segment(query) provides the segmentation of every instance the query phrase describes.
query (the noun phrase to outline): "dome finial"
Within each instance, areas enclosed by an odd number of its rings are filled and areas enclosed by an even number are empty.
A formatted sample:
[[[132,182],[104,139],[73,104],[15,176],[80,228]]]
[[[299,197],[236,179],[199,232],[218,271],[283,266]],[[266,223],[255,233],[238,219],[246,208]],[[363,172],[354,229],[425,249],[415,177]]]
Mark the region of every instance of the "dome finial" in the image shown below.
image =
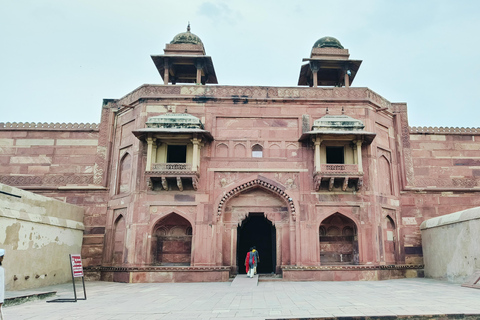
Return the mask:
[[[188,32],[190,32],[191,28],[190,27],[190,22],[188,22],[187,31]]]

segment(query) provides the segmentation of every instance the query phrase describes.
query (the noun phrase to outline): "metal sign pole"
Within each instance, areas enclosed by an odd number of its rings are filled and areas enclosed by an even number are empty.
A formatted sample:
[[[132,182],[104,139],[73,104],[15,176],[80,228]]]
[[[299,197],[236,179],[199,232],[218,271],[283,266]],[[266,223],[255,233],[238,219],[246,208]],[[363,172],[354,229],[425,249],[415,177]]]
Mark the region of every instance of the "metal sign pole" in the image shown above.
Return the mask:
[[[71,270],[74,299],[62,299],[62,298],[46,301],[47,302],[77,302],[77,300],[86,300],[86,293],[84,277],[82,264],[81,263],[81,256],[79,255],[74,255],[70,254],[69,257],[70,264]],[[77,277],[82,277],[82,281],[84,294],[84,298],[77,298],[75,279]]]
[[[73,268],[73,263],[72,256],[71,254],[69,255],[70,261],[72,280],[73,288],[74,298],[74,302],[77,302],[77,296],[76,291],[75,280]]]

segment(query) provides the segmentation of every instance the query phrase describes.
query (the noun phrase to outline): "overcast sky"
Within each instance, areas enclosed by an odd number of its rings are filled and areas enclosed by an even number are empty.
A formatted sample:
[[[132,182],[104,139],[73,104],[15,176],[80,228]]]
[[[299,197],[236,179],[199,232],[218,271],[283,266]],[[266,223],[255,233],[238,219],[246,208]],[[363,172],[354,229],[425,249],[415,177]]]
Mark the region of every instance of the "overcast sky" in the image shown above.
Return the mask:
[[[219,1],[183,0],[0,0],[0,85],[2,98],[0,102],[0,122],[99,122],[102,98],[120,98],[143,84],[159,84],[163,82],[149,55],[163,54],[164,46],[177,34],[185,31],[189,20],[194,34],[202,39],[208,55],[212,56],[219,85],[296,86],[303,58],[309,57],[312,45],[323,36],[335,36],[350,53],[350,59],[364,60],[354,82],[353,87],[368,87],[392,102],[408,103],[410,126],[480,127],[480,89],[477,78],[480,73],[480,0],[401,0],[334,1],[238,0]]]

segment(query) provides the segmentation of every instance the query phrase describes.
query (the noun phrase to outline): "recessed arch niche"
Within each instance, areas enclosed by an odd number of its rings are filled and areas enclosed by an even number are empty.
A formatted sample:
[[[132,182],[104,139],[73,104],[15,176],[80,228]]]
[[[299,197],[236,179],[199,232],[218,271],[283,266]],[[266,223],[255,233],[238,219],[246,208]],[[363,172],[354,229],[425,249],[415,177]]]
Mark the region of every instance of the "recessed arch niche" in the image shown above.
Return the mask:
[[[358,244],[357,227],[354,221],[342,214],[337,212],[324,219],[320,225],[319,230],[320,252],[320,261],[322,265],[333,265],[358,264],[359,259],[358,254]]]
[[[124,242],[126,227],[125,218],[120,214],[116,219],[114,225],[114,240],[112,260],[113,265],[120,265],[124,263],[123,259],[124,247]]]
[[[166,266],[189,266],[191,262],[192,234],[192,227],[189,221],[176,213],[170,213],[156,223],[153,229],[151,240],[152,242],[152,264]]]

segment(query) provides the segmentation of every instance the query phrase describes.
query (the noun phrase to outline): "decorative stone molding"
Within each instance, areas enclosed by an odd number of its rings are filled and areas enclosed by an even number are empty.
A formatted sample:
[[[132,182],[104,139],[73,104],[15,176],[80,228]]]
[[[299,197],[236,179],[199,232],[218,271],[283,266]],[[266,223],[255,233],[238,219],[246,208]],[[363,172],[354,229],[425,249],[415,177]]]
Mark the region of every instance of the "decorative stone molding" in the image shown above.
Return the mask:
[[[51,186],[68,185],[72,184],[77,185],[87,185],[93,183],[93,175],[72,175],[68,176],[64,175],[58,175],[36,176],[16,176],[4,175],[0,177],[0,183],[6,184],[12,186],[27,186],[34,185]]]
[[[86,131],[99,131],[99,124],[93,123],[40,123],[30,122],[32,123],[26,122],[8,122],[6,123],[0,123],[0,130],[5,129],[18,129],[23,130],[27,129],[42,130],[63,130]]]
[[[216,86],[202,87],[187,85],[177,85],[173,86],[165,85],[143,85],[131,93],[125,96],[119,100],[119,104],[124,104],[128,105],[142,98],[150,98],[154,99],[163,96],[172,96],[170,98],[191,96],[194,99],[200,101],[207,101],[211,99],[237,99],[240,97],[244,99],[314,99],[339,100],[365,100],[371,102],[380,108],[391,108],[391,103],[379,95],[369,89],[363,88],[313,88],[285,87],[281,88],[267,87],[224,86]]]
[[[290,271],[291,270],[320,270],[318,271],[327,270],[325,271],[334,270],[392,270],[415,269],[423,269],[425,265],[417,265],[397,264],[395,265],[353,265],[331,266],[294,266],[290,265],[282,266],[281,269]]]
[[[456,127],[409,127],[410,133],[414,134],[417,133],[440,134],[480,134],[480,128]]]
[[[295,222],[296,218],[296,210],[292,199],[282,190],[280,188],[260,179],[257,179],[250,181],[238,186],[225,194],[220,201],[217,211],[217,221],[220,220],[224,204],[231,198],[244,191],[252,188],[260,186],[264,188],[268,189],[278,195],[286,201],[290,210],[292,218]]]
[[[129,267],[116,267],[100,266],[88,267],[84,267],[84,271],[100,271],[123,272],[143,272],[147,271],[154,272],[183,272],[188,271],[192,272],[205,271],[230,271],[231,267],[229,266],[151,266]]]
[[[478,180],[472,177],[468,177],[464,178],[453,178],[449,179],[435,178],[417,178],[416,180],[415,187],[423,187],[428,188],[429,186],[433,186],[443,188],[473,188],[478,186]]]

